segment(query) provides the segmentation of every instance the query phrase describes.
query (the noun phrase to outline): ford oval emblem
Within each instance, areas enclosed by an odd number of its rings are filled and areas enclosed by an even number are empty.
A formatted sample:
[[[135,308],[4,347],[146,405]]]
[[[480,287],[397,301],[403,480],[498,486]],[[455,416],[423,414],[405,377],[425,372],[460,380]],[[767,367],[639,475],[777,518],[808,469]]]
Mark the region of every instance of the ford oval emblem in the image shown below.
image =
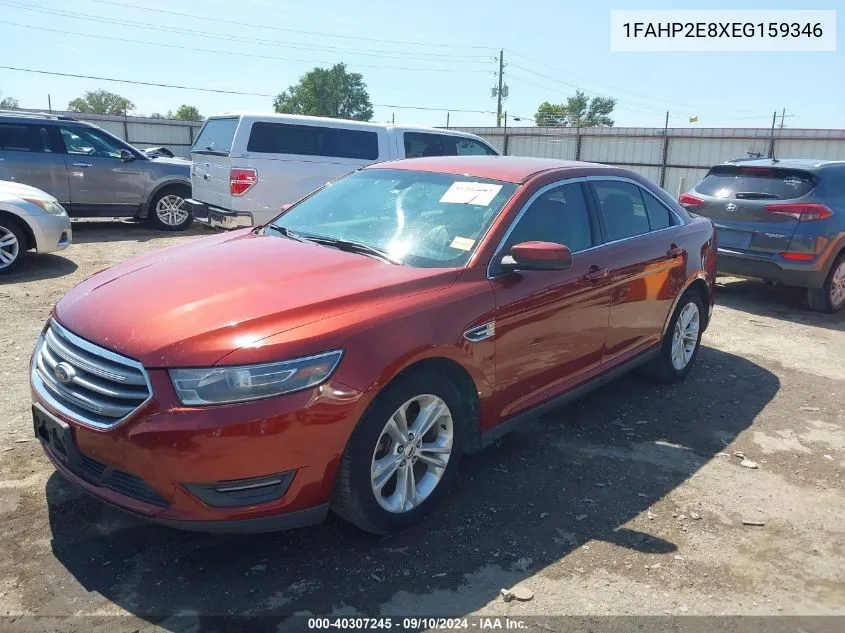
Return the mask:
[[[736,211],[738,207],[736,204],[730,202],[725,205],[725,210],[730,211]]]
[[[53,369],[53,373],[55,377],[60,383],[65,384],[71,383],[76,376],[76,372],[73,366],[65,362],[59,362]]]

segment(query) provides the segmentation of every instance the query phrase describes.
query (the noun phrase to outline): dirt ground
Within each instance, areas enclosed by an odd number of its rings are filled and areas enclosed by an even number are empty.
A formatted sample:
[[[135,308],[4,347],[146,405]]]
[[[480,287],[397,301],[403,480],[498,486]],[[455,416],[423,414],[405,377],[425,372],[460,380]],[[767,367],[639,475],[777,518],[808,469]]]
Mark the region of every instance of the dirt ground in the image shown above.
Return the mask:
[[[802,292],[733,279],[722,280],[713,322],[705,337],[697,365],[683,384],[659,387],[635,377],[625,377],[570,405],[547,414],[533,426],[464,461],[458,478],[443,508],[410,532],[381,540],[358,532],[335,518],[313,528],[271,535],[229,536],[182,533],[136,520],[79,492],[58,477],[32,436],[27,373],[30,351],[53,303],[70,287],[92,273],[143,252],[200,236],[201,231],[177,235],[156,233],[129,222],[75,222],[75,244],[64,253],[33,258],[17,273],[0,279],[0,615],[120,614],[167,626],[167,616],[294,614],[398,615],[531,614],[744,614],[845,615],[845,314],[825,316],[804,311]],[[499,589],[518,585],[534,592],[533,600],[503,602]],[[759,465],[756,469],[743,467],[736,450]]]

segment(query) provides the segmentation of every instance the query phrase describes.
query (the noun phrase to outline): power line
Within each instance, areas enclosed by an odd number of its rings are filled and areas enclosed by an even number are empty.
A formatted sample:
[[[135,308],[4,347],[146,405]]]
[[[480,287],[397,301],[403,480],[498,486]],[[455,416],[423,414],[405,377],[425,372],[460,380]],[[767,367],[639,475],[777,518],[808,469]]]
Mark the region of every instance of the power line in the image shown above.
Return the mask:
[[[349,35],[345,35],[278,27],[273,25],[251,23],[238,21],[238,27],[247,27],[327,37],[403,45],[411,45],[454,49],[459,48],[494,51],[494,47],[474,45],[462,45],[457,47],[453,44],[396,40]],[[229,26],[230,22],[213,18],[208,16],[141,6],[129,3],[116,2],[112,0],[89,0],[92,2],[124,8],[129,8],[161,14],[177,16],[214,23],[221,23]]]
[[[167,43],[153,43],[153,46],[207,53],[266,59],[280,61],[314,63],[331,63],[322,60],[290,58],[234,51],[226,51],[214,49],[199,48]],[[80,36],[90,38],[138,44],[151,45],[148,41],[79,32],[40,26],[30,25],[1,20],[0,23],[18,27],[41,31]],[[485,73],[489,71],[463,69],[416,67],[395,66],[376,64],[363,64],[355,62],[355,67],[434,72],[463,73]]]
[[[386,55],[401,56],[408,60],[419,61],[433,61],[429,57],[438,58],[444,62],[471,64],[489,64],[489,56],[460,56],[421,52],[410,55],[397,51],[370,49],[353,49],[328,45],[322,46],[238,36],[214,31],[200,31],[114,18],[107,18],[89,14],[55,9],[38,5],[31,6],[18,2],[1,1],[0,5],[60,17],[149,30],[160,32],[175,33],[181,36],[192,35],[207,38],[211,37],[241,44],[245,42],[258,45],[289,48],[375,57],[382,57]]]
[[[85,79],[165,88],[246,96],[268,97],[273,98],[278,95],[263,93],[238,91],[158,83],[80,74],[59,72],[0,65],[0,69],[46,75]],[[414,106],[391,104],[371,104],[375,107],[428,111],[489,114],[496,114],[492,111],[463,109],[447,107],[436,107]]]

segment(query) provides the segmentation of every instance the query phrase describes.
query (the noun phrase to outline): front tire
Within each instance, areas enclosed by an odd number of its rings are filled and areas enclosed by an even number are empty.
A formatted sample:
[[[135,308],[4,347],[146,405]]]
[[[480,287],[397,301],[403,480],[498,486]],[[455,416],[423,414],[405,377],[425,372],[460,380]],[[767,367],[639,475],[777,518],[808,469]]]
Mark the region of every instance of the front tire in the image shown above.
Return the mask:
[[[833,314],[839,312],[845,304],[845,253],[841,253],[835,261],[822,287],[808,289],[808,303],[811,310],[818,312]]]
[[[684,378],[693,365],[698,353],[704,326],[705,313],[703,302],[699,293],[693,290],[689,290],[682,295],[677,305],[662,342],[658,355],[644,367],[645,373],[657,381],[669,383],[678,381]]]
[[[462,451],[467,419],[466,408],[456,387],[443,376],[426,371],[402,376],[378,396],[353,431],[342,458],[333,496],[332,509],[341,517],[365,531],[375,534],[387,534],[405,530],[419,521],[436,506],[455,474]]]
[[[165,188],[154,197],[150,204],[148,215],[150,223],[157,229],[168,231],[180,231],[185,230],[193,223],[193,216],[185,201],[190,197],[190,191],[187,187],[179,186]]]
[[[0,274],[11,272],[19,265],[24,256],[27,249],[27,242],[26,237],[18,225],[13,219],[9,219],[5,217],[0,217]]]

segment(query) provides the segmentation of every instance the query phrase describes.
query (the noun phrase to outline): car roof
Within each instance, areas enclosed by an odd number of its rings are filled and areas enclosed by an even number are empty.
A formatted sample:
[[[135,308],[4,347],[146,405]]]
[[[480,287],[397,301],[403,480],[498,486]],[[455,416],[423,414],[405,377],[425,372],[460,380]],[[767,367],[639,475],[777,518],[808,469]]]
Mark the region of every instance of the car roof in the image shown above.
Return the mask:
[[[808,171],[818,171],[827,167],[845,165],[845,161],[815,159],[775,158],[764,158],[760,159],[736,159],[722,164],[727,165],[735,165],[745,167],[762,167],[788,169],[798,169]]]
[[[539,173],[556,170],[593,168],[597,171],[608,170],[619,171],[616,167],[594,163],[538,158],[506,156],[440,156],[389,161],[371,165],[366,169],[397,169],[443,173],[498,180],[514,183],[523,183]]]

